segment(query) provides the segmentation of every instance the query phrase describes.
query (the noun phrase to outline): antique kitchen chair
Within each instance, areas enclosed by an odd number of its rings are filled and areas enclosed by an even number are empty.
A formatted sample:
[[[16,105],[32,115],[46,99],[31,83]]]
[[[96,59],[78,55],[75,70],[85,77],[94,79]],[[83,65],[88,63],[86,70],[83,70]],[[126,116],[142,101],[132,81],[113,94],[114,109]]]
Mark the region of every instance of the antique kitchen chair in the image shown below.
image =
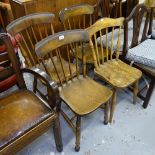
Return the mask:
[[[60,105],[58,109],[62,112],[61,113],[69,125],[70,125],[74,132],[76,136],[76,143],[75,150],[78,151],[80,150],[80,137],[81,121],[81,117],[82,117],[92,112],[98,108],[103,104],[105,105],[105,118],[104,123],[107,124],[108,122],[108,102],[112,95],[112,91],[108,88],[99,84],[90,78],[86,75],[86,66],[85,47],[84,43],[89,41],[88,33],[84,30],[78,29],[74,30],[68,30],[61,32],[55,34],[44,39],[36,44],[36,53],[40,59],[44,59],[45,55],[50,55],[51,61],[53,62],[53,66],[55,66],[55,71],[60,81],[59,83],[61,84],[59,88],[61,100],[68,106],[75,115],[71,118],[70,118],[64,113],[60,107]],[[57,55],[61,63],[61,55],[62,55],[64,51],[68,57],[69,62],[68,63],[68,67],[70,71],[70,79],[66,78],[66,73],[63,68],[64,64],[62,62],[61,66],[63,71],[64,71],[62,76],[59,75],[62,73],[60,73],[58,68],[53,60],[53,55]],[[70,68],[71,68],[70,63],[70,59],[72,48],[76,49],[75,50],[75,57],[76,55],[74,62],[76,65],[76,75],[73,76],[73,74]],[[82,53],[82,73],[80,76],[80,70],[78,64],[78,55],[79,53],[77,48],[81,45]],[[74,125],[73,121],[75,120],[76,118],[76,124]],[[76,47],[73,47],[73,43],[74,45]],[[62,82],[62,79],[66,79],[64,80]],[[66,50],[63,49],[65,48]]]
[[[48,73],[46,69],[45,70],[46,72],[54,81],[59,82],[59,79],[55,75],[54,66],[52,66],[52,63],[48,56],[45,58],[43,64],[39,59],[36,54],[34,50],[34,46],[36,43],[49,35],[54,34],[54,21],[55,15],[51,13],[41,12],[43,13],[36,13],[27,15],[19,18],[10,23],[6,28],[9,33],[14,36],[17,34],[20,34],[22,38],[22,41],[17,41],[18,44],[22,54],[24,56],[26,64],[26,67],[30,68],[34,66],[35,66],[41,69],[44,69],[44,63],[46,64],[47,64],[47,67],[50,66],[50,70],[48,70]],[[62,58],[62,62],[64,65],[64,69],[66,73],[66,77],[67,76],[69,75],[69,71],[67,65],[68,65],[67,61]],[[35,78],[34,81],[34,91],[37,91],[43,98],[43,94],[37,89],[37,82]],[[60,69],[59,70],[61,73],[61,65],[59,61],[57,60],[55,56],[54,55],[54,60],[56,64]],[[76,69],[74,65],[71,65],[71,69],[74,75]]]
[[[4,40],[5,44],[6,44],[12,66],[0,72],[0,74],[7,75],[13,72],[16,72],[17,79],[20,89],[7,95],[1,96],[0,101],[0,124],[1,122],[0,131],[0,155],[7,154],[14,154],[42,134],[48,130],[50,126],[53,127],[56,146],[58,151],[62,151],[62,143],[60,129],[59,118],[56,112],[53,111],[53,107],[55,107],[57,103],[56,99],[59,99],[57,84],[53,81],[49,80],[47,76],[44,79],[45,73],[36,68],[32,68],[34,70],[26,69],[21,70],[19,63],[15,54],[10,40],[6,33],[2,33],[4,34],[0,34],[0,38]],[[22,73],[28,73],[34,76],[38,79],[44,81],[47,87],[49,99],[47,103],[39,97],[29,90],[26,87],[23,77]]]
[[[97,19],[97,4],[94,6],[87,4],[77,4],[79,5],[75,5],[65,8],[63,8],[59,13],[59,18],[64,27],[65,30],[80,29],[84,29],[92,25]],[[92,53],[90,50],[90,48],[89,43],[84,45],[86,46],[86,60],[88,64],[93,64]],[[79,52],[79,59],[82,60],[82,52]],[[79,51],[81,51],[81,46],[79,46]]]
[[[111,123],[114,111],[116,99],[116,94],[118,89],[125,88],[131,85],[134,85],[134,94],[133,101],[135,104],[138,90],[138,81],[141,76],[141,71],[126,64],[119,59],[120,49],[121,39],[120,41],[121,28],[123,24],[124,20],[123,16],[120,18],[115,19],[109,18],[104,18],[100,19],[95,23],[87,29],[90,39],[90,44],[92,51],[94,59],[95,67],[94,71],[97,76],[102,79],[106,82],[113,86],[113,97],[111,106],[110,121]],[[109,49],[109,42],[107,41],[106,45],[106,48],[102,48],[102,39],[100,39],[100,44],[101,51],[98,50],[97,41],[97,33],[100,34],[100,38],[101,38],[102,34],[102,30],[105,29],[106,31],[106,41],[107,39],[108,40],[108,29],[112,27],[112,31],[111,44]],[[117,37],[117,46],[116,53],[115,56],[113,51],[114,36],[114,31],[115,27],[119,27],[119,29]],[[102,61],[100,61],[99,56],[99,52],[101,52],[102,57]],[[93,42],[94,39],[94,44]]]
[[[150,79],[142,89],[138,92],[138,96],[144,101],[143,106],[145,108],[147,108],[148,104],[154,88],[155,82],[155,55],[154,51],[155,47],[155,40],[153,40],[147,37],[147,34],[150,34],[152,31],[152,21],[153,9],[147,8],[147,7],[143,5],[138,5],[125,20],[124,24],[125,28],[125,32],[124,36],[125,44],[123,54],[123,59],[127,62],[129,63],[132,62],[133,66],[139,69]],[[126,48],[128,47],[128,27],[129,23],[132,19],[133,21],[133,36],[130,48]],[[142,34],[140,34],[140,32],[139,28],[141,27],[142,23],[141,21],[144,16],[146,19],[144,28]],[[145,90],[147,90],[146,93],[146,95],[144,94]],[[151,12],[151,16],[150,14]]]

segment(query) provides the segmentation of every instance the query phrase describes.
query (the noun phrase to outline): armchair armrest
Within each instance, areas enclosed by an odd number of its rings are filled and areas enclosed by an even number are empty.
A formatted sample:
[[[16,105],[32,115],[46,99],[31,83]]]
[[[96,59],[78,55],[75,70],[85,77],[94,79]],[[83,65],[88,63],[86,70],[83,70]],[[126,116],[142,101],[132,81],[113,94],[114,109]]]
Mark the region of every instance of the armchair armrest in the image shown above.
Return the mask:
[[[38,68],[33,67],[33,68],[30,69],[24,68],[20,71],[23,73],[28,73],[33,75],[35,79],[39,80],[43,82],[47,88],[47,99],[44,98],[52,109],[55,107],[56,107],[60,100],[58,87],[56,82],[51,80],[49,76],[43,71]]]

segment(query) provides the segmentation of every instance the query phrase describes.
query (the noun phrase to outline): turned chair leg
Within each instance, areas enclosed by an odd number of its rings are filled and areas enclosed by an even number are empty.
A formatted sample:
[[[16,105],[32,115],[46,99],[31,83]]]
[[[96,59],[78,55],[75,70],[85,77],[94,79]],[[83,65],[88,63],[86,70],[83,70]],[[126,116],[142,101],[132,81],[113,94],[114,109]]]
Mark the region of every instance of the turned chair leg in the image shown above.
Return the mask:
[[[117,90],[118,89],[114,88],[113,93],[111,105],[110,114],[110,118],[109,122],[112,123],[113,116],[115,108],[116,100]]]
[[[80,138],[81,130],[80,132],[81,128],[81,117],[79,116],[77,116],[76,125],[76,143],[75,150],[77,153],[80,149]]]
[[[109,101],[105,104],[104,111],[104,124],[107,125],[109,121]]]
[[[154,79],[151,79],[151,81],[149,85],[149,89],[147,91],[146,97],[145,97],[143,105],[143,108],[147,108],[148,104],[152,94],[155,84]]]
[[[138,81],[139,83],[138,79],[134,84],[133,97],[133,104],[136,104],[137,100],[138,88]]]
[[[59,152],[62,152],[63,148],[62,139],[61,134],[61,130],[59,118],[58,116],[54,121],[53,128],[54,135],[56,147]]]

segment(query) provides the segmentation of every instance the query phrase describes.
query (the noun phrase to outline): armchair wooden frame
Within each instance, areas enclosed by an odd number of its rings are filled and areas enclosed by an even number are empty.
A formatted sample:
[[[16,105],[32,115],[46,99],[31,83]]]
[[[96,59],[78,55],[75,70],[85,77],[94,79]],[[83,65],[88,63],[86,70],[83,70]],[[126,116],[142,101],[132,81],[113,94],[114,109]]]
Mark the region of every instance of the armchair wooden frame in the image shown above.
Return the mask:
[[[20,90],[0,98],[0,103],[4,106],[0,106],[0,120],[1,124],[0,131],[0,154],[14,154],[42,134],[48,130],[50,126],[53,126],[55,140],[56,146],[58,151],[62,151],[62,142],[60,128],[59,118],[57,113],[53,110],[56,106],[59,99],[59,95],[58,91],[57,84],[49,79],[45,72],[43,72],[36,68],[33,68],[33,70],[27,69],[20,69],[19,61],[18,61],[13,49],[11,42],[7,34],[3,33],[4,34],[0,34],[0,38],[3,39],[7,47],[8,52],[9,56],[12,66],[0,72],[5,76],[15,71]],[[47,87],[48,93],[48,103],[49,107],[46,106],[44,101],[33,93],[27,89],[22,75],[24,73],[30,73],[38,79],[45,82]],[[39,116],[35,113],[33,105],[36,105],[35,108],[41,108],[41,112]],[[44,111],[48,111],[48,115],[42,118],[41,113]],[[22,109],[22,106],[26,108],[30,110],[27,116],[23,116],[26,114],[26,111]],[[34,122],[33,121],[33,115],[35,115],[34,117],[40,117],[38,121]],[[16,103],[11,109],[6,107],[15,102]],[[22,99],[20,103],[20,99],[25,97],[25,95],[29,98]],[[17,111],[10,110],[16,108]],[[24,100],[28,100],[25,104]],[[10,123],[9,120],[13,120]],[[26,125],[23,124],[25,121]],[[18,107],[18,102],[20,105]],[[4,114],[7,113],[7,116]],[[21,118],[24,117],[24,119]]]
[[[64,118],[73,130],[76,136],[76,142],[75,150],[78,151],[80,150],[80,139],[81,121],[81,117],[82,117],[92,112],[103,105],[105,105],[105,112],[104,116],[105,118],[104,123],[107,124],[108,122],[108,103],[112,95],[112,91],[108,88],[99,84],[93,80],[89,78],[86,74],[86,70],[85,43],[87,43],[89,39],[88,37],[88,33],[84,30],[78,29],[74,30],[68,30],[61,32],[55,34],[44,39],[36,44],[36,52],[38,56],[40,59],[47,55],[51,55],[51,62],[52,60],[54,67],[55,65],[55,70],[60,80],[60,85],[59,89],[61,99],[71,110],[74,114],[73,118],[69,118],[62,109],[61,106],[61,101],[57,110],[60,111]],[[62,76],[54,63],[52,56],[55,52],[57,56],[60,62],[61,62],[61,55],[64,51],[68,57],[68,66],[70,69],[70,78],[68,78],[67,79],[65,70],[63,68],[63,63],[61,66],[63,71],[63,75]],[[72,50],[74,50],[75,54],[75,56],[76,74],[73,74],[71,68],[70,58]],[[81,47],[82,51],[82,72],[80,71],[78,57],[78,46],[83,46]],[[73,121],[76,119],[76,123],[75,126]]]

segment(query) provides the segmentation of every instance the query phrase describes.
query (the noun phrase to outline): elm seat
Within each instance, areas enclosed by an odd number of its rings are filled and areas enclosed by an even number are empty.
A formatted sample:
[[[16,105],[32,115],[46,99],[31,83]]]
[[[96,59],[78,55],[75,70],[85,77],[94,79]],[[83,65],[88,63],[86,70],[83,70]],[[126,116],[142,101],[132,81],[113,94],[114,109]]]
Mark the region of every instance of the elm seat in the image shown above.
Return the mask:
[[[39,123],[44,121],[46,119],[52,117],[54,117],[53,112],[45,105],[44,105],[42,100],[36,96],[31,92],[27,90],[20,90],[5,97],[0,99],[0,119],[1,125],[4,128],[0,128],[0,149],[1,149],[19,137],[27,132]]]
[[[65,81],[65,76],[64,78],[63,72],[60,61],[58,60],[56,56],[54,56],[53,59],[54,62],[57,67],[59,73],[59,79],[56,72],[54,66],[51,60],[52,59],[44,60],[45,61],[44,63],[46,67],[46,69],[52,80],[57,81],[55,82],[59,83],[59,80],[60,77],[61,81]],[[62,63],[64,67],[64,71],[67,79],[70,79],[71,78],[70,73],[70,71],[68,67],[69,63],[63,59],[62,58]],[[73,76],[75,75],[76,71],[76,66],[73,64],[71,64],[71,70],[73,74]],[[37,65],[37,69],[38,68],[42,70],[45,71],[45,67],[41,64]]]
[[[103,65],[102,65],[97,69],[94,70],[97,75],[103,78],[104,78],[104,80],[111,84],[113,86],[119,88],[124,88],[131,84],[135,82],[135,80],[140,78],[142,74],[141,71],[135,68],[128,65],[120,60],[115,60],[115,59],[113,60],[108,62]]]
[[[133,48],[129,49],[126,57],[128,60],[133,61],[137,63],[145,65],[150,67],[155,68],[155,51],[154,53],[155,45],[155,40],[149,39],[145,40],[145,41],[141,43],[137,46]]]
[[[65,86],[61,89],[60,94],[61,97],[67,104],[72,110],[74,112],[79,115],[84,115],[88,114],[96,109],[106,102],[110,99],[112,95],[112,91],[108,88],[99,84],[93,80],[88,77],[84,78],[83,77],[79,77],[79,79],[74,79],[74,81]],[[75,95],[73,95],[73,91]]]

